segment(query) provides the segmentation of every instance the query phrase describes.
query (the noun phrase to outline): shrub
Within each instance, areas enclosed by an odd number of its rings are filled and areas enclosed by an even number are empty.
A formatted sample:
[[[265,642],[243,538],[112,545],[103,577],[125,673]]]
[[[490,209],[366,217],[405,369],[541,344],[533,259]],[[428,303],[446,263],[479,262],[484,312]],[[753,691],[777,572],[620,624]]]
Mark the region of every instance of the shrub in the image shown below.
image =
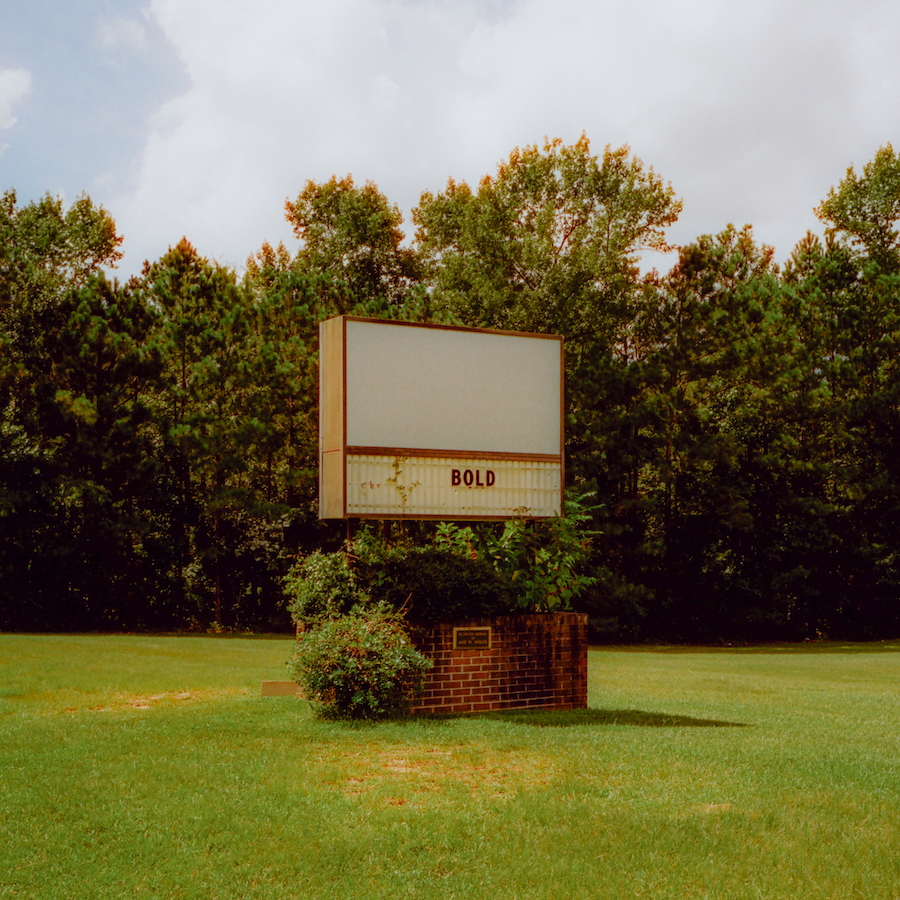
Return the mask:
[[[500,532],[491,524],[461,527],[445,522],[437,525],[436,538],[438,546],[462,555],[475,557],[491,564],[513,587],[518,611],[527,612],[567,610],[572,608],[572,602],[597,580],[584,572],[591,537],[597,533],[588,529],[594,507],[583,506],[584,502],[591,494],[576,496],[570,492],[564,504],[565,516],[534,522],[514,520],[507,521]]]
[[[438,547],[411,548],[402,556],[387,561],[383,567],[380,583],[371,585],[373,594],[398,609],[405,610],[410,621],[418,625],[430,625],[442,621],[457,621],[468,618],[498,615],[511,612],[514,607],[513,594],[508,581],[497,572],[489,562],[469,557]]]
[[[413,647],[399,615],[381,604],[336,618],[322,621],[312,630],[304,634],[289,665],[294,678],[303,686],[307,696],[324,716],[338,718],[379,718],[407,709],[421,693],[425,672],[433,663]]]
[[[333,618],[347,613],[355,607],[366,602],[367,596],[361,589],[344,553],[340,552],[324,554],[317,551],[294,565],[284,581],[290,598],[288,608],[295,622],[310,625],[322,620]]]

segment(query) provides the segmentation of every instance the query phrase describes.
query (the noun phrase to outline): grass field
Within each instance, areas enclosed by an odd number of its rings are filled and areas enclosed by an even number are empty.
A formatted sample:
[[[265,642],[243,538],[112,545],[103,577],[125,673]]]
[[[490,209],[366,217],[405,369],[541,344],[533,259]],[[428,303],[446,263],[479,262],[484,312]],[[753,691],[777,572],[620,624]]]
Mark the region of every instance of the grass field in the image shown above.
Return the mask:
[[[355,725],[317,721],[301,699],[258,697],[261,680],[284,678],[290,640],[253,638],[0,636],[0,898],[507,898],[900,898],[900,642],[871,645],[815,645],[744,650],[601,649],[590,653],[590,709],[571,713],[521,713]]]

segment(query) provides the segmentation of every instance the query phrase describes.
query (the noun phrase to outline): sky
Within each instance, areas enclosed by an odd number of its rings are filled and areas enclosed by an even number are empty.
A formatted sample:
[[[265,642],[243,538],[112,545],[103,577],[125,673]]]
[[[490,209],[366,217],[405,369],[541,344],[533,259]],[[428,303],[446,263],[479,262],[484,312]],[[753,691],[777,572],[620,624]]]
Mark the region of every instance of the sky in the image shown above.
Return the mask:
[[[853,165],[859,172],[883,144],[900,142],[900,4],[893,0],[551,0],[58,0],[0,0],[0,192],[15,188],[20,206],[49,192],[70,203],[83,191],[112,214],[124,239],[120,278],[135,273],[185,236],[204,256],[238,268],[266,241],[298,248],[282,209],[311,180],[351,174],[359,185],[371,179],[404,214],[406,233],[413,233],[410,213],[423,191],[441,192],[449,177],[472,184],[494,171],[513,149],[559,136],[567,145],[586,133],[594,153],[625,144],[684,200],[683,214],[667,235],[677,245],[749,222],[758,241],[771,244],[782,262],[809,229],[822,233],[813,211]],[[665,270],[673,259],[651,254],[643,263]]]

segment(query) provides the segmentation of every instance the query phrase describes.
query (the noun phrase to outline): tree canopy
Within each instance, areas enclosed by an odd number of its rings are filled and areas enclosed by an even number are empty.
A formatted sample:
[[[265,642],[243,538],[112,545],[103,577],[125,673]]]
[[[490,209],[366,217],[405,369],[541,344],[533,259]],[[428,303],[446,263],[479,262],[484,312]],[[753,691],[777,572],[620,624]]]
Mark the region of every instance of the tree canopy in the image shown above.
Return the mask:
[[[900,559],[895,548],[900,519],[900,159],[887,144],[858,173],[852,166],[817,208],[825,236],[805,235],[781,267],[749,227],[725,227],[678,248],[678,261],[667,274],[640,274],[640,254],[670,248],[665,232],[682,210],[673,188],[623,146],[594,155],[585,136],[569,146],[557,139],[515,150],[475,187],[451,179],[439,194],[424,192],[412,216],[416,234],[407,242],[400,212],[370,181],[359,187],[350,176],[306,184],[284,211],[302,245],[296,253],[266,244],[250,256],[243,274],[207,260],[184,238],[123,286],[105,271],[119,260],[121,239],[110,215],[83,195],[69,208],[50,195],[20,207],[13,190],[0,199],[0,628],[289,628],[282,579],[298,558],[340,546],[345,529],[317,519],[318,322],[345,313],[564,335],[566,475],[569,486],[594,497],[577,576],[586,587],[578,600],[598,639],[686,641],[888,637],[900,632]],[[431,524],[408,525],[405,540],[428,544],[438,539]]]
[[[379,300],[387,312],[398,314],[402,311],[404,296],[410,284],[417,280],[419,267],[416,253],[403,246],[402,216],[398,207],[391,204],[371,181],[358,188],[350,175],[340,180],[335,177],[320,185],[309,180],[295,201],[285,201],[286,220],[292,225],[295,234],[303,243],[294,264],[300,271],[326,273],[342,281],[357,302]]]
[[[637,281],[637,253],[644,248],[666,249],[665,228],[676,220],[682,206],[669,185],[630,154],[629,147],[606,148],[601,161],[591,154],[589,140],[585,136],[569,147],[558,139],[512,152],[494,176],[484,176],[476,191],[451,179],[442,194],[424,193],[414,213],[417,246],[428,268],[437,310],[470,325],[561,333],[568,339],[581,340],[605,326],[612,333]]]

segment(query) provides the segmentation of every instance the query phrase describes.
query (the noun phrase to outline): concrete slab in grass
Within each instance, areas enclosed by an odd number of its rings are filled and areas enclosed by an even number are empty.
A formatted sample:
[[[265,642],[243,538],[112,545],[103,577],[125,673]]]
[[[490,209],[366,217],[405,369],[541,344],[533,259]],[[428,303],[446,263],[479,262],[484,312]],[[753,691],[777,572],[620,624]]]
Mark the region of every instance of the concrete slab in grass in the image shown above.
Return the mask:
[[[292,681],[263,681],[261,687],[261,697],[284,696],[302,696],[300,685]]]

